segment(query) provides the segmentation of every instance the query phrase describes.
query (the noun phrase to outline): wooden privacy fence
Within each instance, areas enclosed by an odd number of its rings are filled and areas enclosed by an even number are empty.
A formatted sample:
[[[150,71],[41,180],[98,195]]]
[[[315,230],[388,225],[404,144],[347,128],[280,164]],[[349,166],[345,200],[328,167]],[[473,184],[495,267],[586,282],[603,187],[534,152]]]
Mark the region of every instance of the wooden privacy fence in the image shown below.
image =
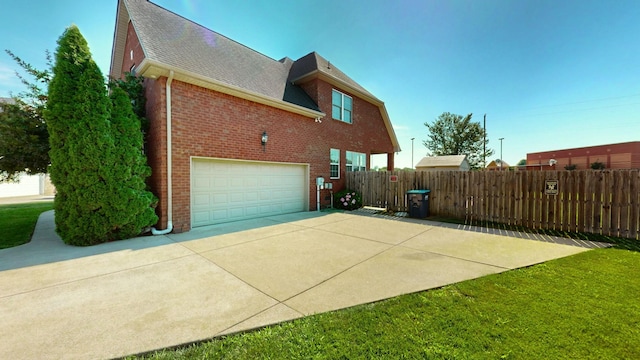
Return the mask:
[[[407,211],[406,191],[414,189],[431,189],[429,200],[430,215],[450,217],[472,221],[487,221],[538,229],[548,229],[572,232],[583,232],[637,239],[640,233],[640,170],[628,170],[522,171],[475,171],[469,172],[447,171],[419,172],[405,171],[379,172],[346,172],[346,187],[362,194],[363,205],[388,208],[393,211]]]

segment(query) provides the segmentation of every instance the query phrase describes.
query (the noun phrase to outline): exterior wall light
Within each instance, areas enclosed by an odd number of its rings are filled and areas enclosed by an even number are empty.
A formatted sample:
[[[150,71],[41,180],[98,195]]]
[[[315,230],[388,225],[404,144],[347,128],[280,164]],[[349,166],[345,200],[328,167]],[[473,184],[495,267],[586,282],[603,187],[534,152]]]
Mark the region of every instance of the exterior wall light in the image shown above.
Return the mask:
[[[266,144],[268,140],[268,135],[266,131],[262,132],[261,143],[263,147],[263,152],[266,152]]]

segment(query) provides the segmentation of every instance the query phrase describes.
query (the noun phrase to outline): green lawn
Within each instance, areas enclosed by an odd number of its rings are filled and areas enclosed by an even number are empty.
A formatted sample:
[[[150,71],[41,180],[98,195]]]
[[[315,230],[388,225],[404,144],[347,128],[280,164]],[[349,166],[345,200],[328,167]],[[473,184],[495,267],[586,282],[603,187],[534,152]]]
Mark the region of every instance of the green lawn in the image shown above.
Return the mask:
[[[640,253],[621,249],[599,249],[538,265],[472,280],[429,291],[402,296],[380,302],[313,316],[246,333],[233,335],[183,348],[162,351],[147,355],[153,359],[395,359],[402,358],[525,359],[640,359],[640,351]]]
[[[0,205],[0,228],[2,232],[2,236],[0,236],[0,249],[17,246],[29,242],[39,215],[43,212],[53,209],[53,201],[30,203],[24,204]]]

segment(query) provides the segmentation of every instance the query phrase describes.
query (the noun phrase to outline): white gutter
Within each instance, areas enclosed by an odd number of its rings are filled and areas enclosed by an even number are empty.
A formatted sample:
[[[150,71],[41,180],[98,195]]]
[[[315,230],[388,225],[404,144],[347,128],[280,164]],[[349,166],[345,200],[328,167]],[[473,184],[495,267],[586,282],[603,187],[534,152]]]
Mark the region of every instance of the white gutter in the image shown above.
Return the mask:
[[[172,217],[172,145],[171,134],[172,130],[171,126],[172,122],[171,113],[171,85],[174,75],[174,71],[171,70],[167,79],[166,86],[166,96],[167,140],[167,187],[168,185],[167,194],[167,210],[168,214],[167,216],[168,220],[166,229],[162,230],[157,230],[156,228],[152,228],[152,235],[164,235],[169,233],[173,230]]]

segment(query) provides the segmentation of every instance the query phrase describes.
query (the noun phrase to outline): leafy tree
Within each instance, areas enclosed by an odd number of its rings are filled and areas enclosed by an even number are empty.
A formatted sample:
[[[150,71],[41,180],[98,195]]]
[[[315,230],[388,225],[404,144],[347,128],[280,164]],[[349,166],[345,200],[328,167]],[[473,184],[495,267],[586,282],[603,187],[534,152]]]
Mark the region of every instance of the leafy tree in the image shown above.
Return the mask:
[[[5,50],[10,57],[22,68],[31,79],[16,72],[17,76],[26,87],[27,91],[20,93],[14,97],[15,104],[2,104],[0,110],[0,177],[0,182],[15,180],[22,171],[28,174],[46,173],[49,165],[49,140],[43,113],[47,100],[46,89],[44,89],[51,79],[52,62],[50,53],[46,50],[46,56],[48,68],[40,71],[19,57],[9,50]]]
[[[46,104],[47,100],[46,88],[51,80],[53,63],[51,53],[47,50],[45,50],[45,56],[47,65],[47,69],[43,70],[39,70],[13,53],[13,52],[8,49],[4,51],[34,80],[30,80],[16,71],[16,75],[27,89],[27,91],[20,93],[17,97],[21,99],[26,103],[39,108],[42,110]]]
[[[518,166],[522,166],[526,165],[526,159],[521,159],[517,164]]]
[[[488,144],[488,140],[484,141],[485,135],[485,131],[479,122],[471,122],[472,114],[464,116],[444,112],[432,123],[424,122],[429,132],[429,139],[423,142],[424,146],[429,150],[431,156],[454,155],[466,155],[472,169],[480,168],[484,158],[493,155],[494,151],[488,148],[485,153],[483,147]]]
[[[0,104],[0,182],[9,182],[17,180],[20,173],[24,172],[28,174],[46,173],[49,164],[48,147],[48,133],[39,110],[19,101],[15,104]]]

